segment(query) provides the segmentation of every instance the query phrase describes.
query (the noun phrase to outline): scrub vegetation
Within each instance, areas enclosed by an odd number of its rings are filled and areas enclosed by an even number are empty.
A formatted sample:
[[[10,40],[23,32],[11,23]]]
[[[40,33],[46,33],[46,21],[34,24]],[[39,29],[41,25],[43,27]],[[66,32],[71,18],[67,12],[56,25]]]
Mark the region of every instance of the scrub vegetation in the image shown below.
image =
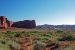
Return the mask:
[[[63,50],[74,50],[75,48],[75,38],[73,33],[62,31],[58,30],[53,32],[49,31],[45,32],[41,31],[31,31],[25,32],[27,31],[18,32],[12,31],[14,32],[9,31],[5,32],[0,32],[0,50],[22,50],[20,49],[22,46],[22,44],[25,39],[23,40],[20,39],[24,38],[29,37],[32,43],[31,44],[33,47],[34,48],[30,50],[44,50],[45,49],[47,45],[53,45],[53,43],[57,45],[58,45],[58,49]]]

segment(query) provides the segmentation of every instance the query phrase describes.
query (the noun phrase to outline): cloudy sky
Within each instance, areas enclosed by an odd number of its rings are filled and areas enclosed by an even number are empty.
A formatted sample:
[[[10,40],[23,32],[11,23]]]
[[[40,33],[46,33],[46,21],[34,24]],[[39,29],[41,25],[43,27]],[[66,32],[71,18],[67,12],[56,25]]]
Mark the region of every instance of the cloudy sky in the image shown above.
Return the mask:
[[[56,25],[60,24],[58,25],[63,24],[75,24],[75,0],[0,0],[0,16],[6,16],[9,20],[13,21],[28,20],[36,20],[37,25],[46,24],[52,24]]]

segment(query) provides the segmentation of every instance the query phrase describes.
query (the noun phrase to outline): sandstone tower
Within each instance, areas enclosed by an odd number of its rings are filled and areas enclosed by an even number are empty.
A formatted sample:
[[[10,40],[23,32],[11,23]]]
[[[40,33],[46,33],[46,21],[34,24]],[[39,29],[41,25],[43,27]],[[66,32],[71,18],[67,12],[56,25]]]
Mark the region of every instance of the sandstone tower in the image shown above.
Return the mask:
[[[0,28],[7,28],[8,27],[5,16],[0,16]]]

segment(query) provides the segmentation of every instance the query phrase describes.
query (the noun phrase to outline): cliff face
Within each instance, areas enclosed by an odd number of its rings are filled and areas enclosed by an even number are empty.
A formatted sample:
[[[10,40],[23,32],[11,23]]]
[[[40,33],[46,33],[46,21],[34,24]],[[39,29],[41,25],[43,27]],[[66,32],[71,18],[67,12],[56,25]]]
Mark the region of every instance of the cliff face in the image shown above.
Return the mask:
[[[12,27],[23,28],[35,28],[36,27],[35,20],[23,20],[25,21],[14,22],[14,25],[13,23]]]
[[[4,16],[0,16],[0,28],[7,28],[8,27],[6,19]]]
[[[6,28],[11,27],[24,28],[35,28],[36,26],[35,20],[27,20],[15,22],[10,21],[6,18],[4,17],[6,16],[0,16],[0,28]]]

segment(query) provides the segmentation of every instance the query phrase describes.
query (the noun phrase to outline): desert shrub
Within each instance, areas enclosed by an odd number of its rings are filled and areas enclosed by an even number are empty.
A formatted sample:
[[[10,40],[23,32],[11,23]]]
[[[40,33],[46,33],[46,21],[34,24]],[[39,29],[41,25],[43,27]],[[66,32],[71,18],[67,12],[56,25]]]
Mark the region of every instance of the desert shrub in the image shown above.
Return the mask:
[[[55,37],[59,37],[58,38],[65,36],[67,34],[63,31],[59,30],[55,32]]]
[[[50,32],[46,33],[52,35],[52,33]]]
[[[12,38],[14,36],[14,32],[8,31],[5,33],[6,36]]]
[[[17,33],[13,36],[16,37],[20,37],[22,35],[19,33]]]
[[[11,50],[15,50],[17,49],[10,44],[9,47]]]
[[[12,31],[7,31],[7,33],[10,33]]]
[[[35,31],[30,31],[30,33],[39,33],[41,32]]]
[[[50,32],[48,32],[47,35],[48,37],[52,37],[54,35]]]
[[[61,38],[58,38],[58,41],[71,41],[75,40],[75,38],[74,38],[70,35],[66,36],[65,36]]]
[[[34,46],[34,50],[44,50],[44,46],[45,48],[44,44],[39,41],[35,41]]]
[[[59,30],[57,31],[56,32],[56,33],[61,34],[65,33],[64,32],[64,31]]]
[[[25,34],[21,34],[26,37],[30,37],[31,35],[31,33],[27,32],[23,33]]]
[[[1,41],[2,44],[6,44],[6,42],[5,41]]]
[[[61,48],[61,50],[75,50],[75,46],[67,46],[69,47]]]
[[[22,33],[25,33],[25,31],[22,31]]]

